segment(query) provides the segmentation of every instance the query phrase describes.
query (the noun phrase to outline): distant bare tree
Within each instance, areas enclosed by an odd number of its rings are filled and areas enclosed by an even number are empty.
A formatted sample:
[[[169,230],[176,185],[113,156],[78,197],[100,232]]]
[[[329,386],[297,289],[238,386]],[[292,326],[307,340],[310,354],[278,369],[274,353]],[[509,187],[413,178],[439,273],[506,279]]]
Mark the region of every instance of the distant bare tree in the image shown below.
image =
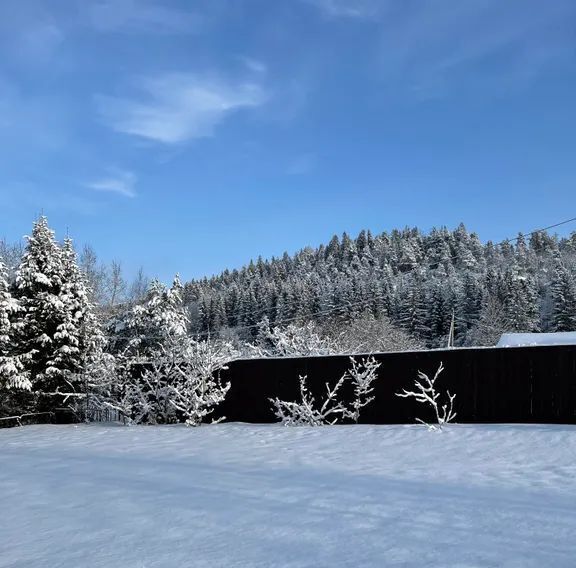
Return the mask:
[[[113,260],[111,264],[107,282],[107,286],[108,306],[113,307],[120,303],[125,299],[126,287],[126,282],[123,276],[121,262]]]
[[[386,317],[375,318],[372,314],[364,314],[349,322],[344,324],[328,326],[326,333],[330,335],[338,346],[341,353],[357,354],[381,352],[417,350],[426,348],[423,343],[395,325]]]
[[[2,259],[6,268],[7,274],[7,278],[9,283],[13,282],[15,277],[15,270],[21,259],[23,252],[23,248],[21,243],[9,243],[4,239],[0,239],[0,259]]]
[[[479,320],[470,331],[467,336],[467,342],[472,345],[485,346],[492,346],[496,345],[502,334],[513,329],[512,323],[507,315],[505,307],[498,299],[489,297],[481,310]]]
[[[128,298],[132,303],[136,303],[142,301],[145,297],[150,283],[149,278],[145,275],[143,267],[140,267],[135,277],[130,286],[128,293]]]
[[[321,330],[312,321],[302,325],[290,324],[283,327],[270,326],[268,318],[264,318],[258,325],[258,334],[254,345],[247,345],[250,357],[276,357],[322,355],[334,354],[339,352],[339,346],[331,339],[321,334]]]
[[[84,245],[83,249],[80,255],[79,260],[80,267],[86,279],[90,292],[90,298],[93,303],[100,305],[104,304],[106,295],[107,277],[107,271],[105,266],[99,262],[96,253],[90,245]]]

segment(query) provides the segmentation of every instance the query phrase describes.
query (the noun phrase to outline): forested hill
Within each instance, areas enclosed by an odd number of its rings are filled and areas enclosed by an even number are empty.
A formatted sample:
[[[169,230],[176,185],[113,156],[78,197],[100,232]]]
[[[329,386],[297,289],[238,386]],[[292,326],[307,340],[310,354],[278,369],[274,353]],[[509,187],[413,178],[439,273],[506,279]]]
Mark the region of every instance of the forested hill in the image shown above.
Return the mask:
[[[306,248],[295,254],[266,260],[260,258],[239,270],[225,271],[220,276],[186,283],[185,297],[191,311],[193,330],[203,333],[234,327],[242,337],[251,337],[257,323],[266,317],[275,325],[312,320],[322,325],[351,320],[369,312],[377,318],[386,318],[432,347],[445,342],[453,312],[455,316],[457,344],[492,344],[502,331],[576,330],[576,232],[566,239],[544,232],[540,232],[499,244],[482,243],[477,235],[461,225],[453,231],[435,228],[426,234],[415,227],[374,235],[364,230],[354,239],[344,234],[317,248]]]

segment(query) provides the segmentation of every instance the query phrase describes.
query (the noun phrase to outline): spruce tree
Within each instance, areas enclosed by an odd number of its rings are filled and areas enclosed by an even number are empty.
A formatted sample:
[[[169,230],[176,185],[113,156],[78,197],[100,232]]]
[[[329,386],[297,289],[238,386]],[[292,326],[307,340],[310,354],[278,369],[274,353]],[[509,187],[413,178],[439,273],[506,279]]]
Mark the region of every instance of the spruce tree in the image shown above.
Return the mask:
[[[576,331],[576,286],[574,280],[558,257],[555,269],[551,288],[552,292],[553,307],[552,318],[553,330],[561,332],[566,331]]]
[[[171,288],[167,289],[159,280],[153,280],[150,284],[145,303],[134,307],[127,313],[125,325],[130,336],[130,340],[128,354],[150,355],[172,338],[186,335],[188,321],[182,301],[182,285],[177,275]]]
[[[6,266],[0,257],[0,389],[19,389],[30,390],[31,386],[28,374],[25,370],[22,357],[18,352],[18,333],[19,329],[18,318],[21,314],[22,310],[21,306],[17,299],[13,297],[9,289]]]
[[[57,366],[55,353],[61,343],[60,334],[67,321],[66,301],[63,297],[64,272],[62,252],[54,237],[54,233],[49,227],[46,217],[42,216],[34,224],[31,236],[26,237],[27,243],[22,260],[16,274],[16,292],[22,307],[22,323],[21,346],[26,366],[34,390],[46,393],[54,392],[58,390],[67,391],[67,379],[68,369],[64,366]],[[46,398],[42,396],[40,406],[50,405]]]
[[[93,306],[90,300],[91,293],[84,275],[78,265],[76,253],[71,239],[67,238],[64,242],[62,250],[63,276],[62,297],[65,304],[65,319],[57,336],[57,348],[55,358],[59,365],[66,368],[72,373],[78,373],[86,371],[86,367],[97,362],[101,354],[105,341],[104,336]]]

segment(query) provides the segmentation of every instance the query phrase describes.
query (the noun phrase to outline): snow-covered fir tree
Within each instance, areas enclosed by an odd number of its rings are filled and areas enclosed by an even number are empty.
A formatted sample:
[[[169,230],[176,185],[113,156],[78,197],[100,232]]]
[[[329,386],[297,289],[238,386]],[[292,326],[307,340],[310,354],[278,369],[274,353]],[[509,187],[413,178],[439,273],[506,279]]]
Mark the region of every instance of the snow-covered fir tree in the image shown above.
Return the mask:
[[[559,257],[556,260],[551,289],[553,305],[552,320],[555,332],[572,331],[576,330],[576,283],[574,277],[568,270]]]
[[[19,301],[13,297],[8,285],[8,271],[1,257],[0,260],[0,389],[19,389],[30,390],[31,386],[29,375],[26,371],[23,360],[17,349],[19,339],[18,335],[21,328],[18,321],[22,311]]]
[[[66,300],[63,296],[64,268],[62,251],[55,239],[54,233],[49,227],[46,217],[42,216],[34,224],[32,234],[27,237],[27,245],[16,274],[16,294],[22,306],[22,326],[20,342],[20,350],[26,361],[26,367],[34,390],[45,393],[55,392],[59,390],[68,391],[69,368],[57,357],[57,349],[65,349],[62,335],[65,331],[69,317]],[[46,398],[42,396],[42,406],[51,406]]]
[[[157,348],[171,338],[186,335],[188,319],[183,303],[182,292],[182,286],[179,276],[175,276],[172,287],[168,288],[158,280],[153,280],[150,284],[144,302],[130,308],[126,314],[120,328],[126,331],[129,340],[127,346],[130,353],[137,353],[141,356],[146,356],[150,353],[154,353]]]
[[[84,277],[78,266],[71,239],[66,239],[62,247],[58,244],[46,218],[42,216],[34,225],[31,236],[27,237],[27,245],[16,273],[15,296],[19,303],[18,338],[16,350],[29,380],[29,384],[38,396],[38,406],[42,411],[61,406],[73,396],[81,396],[87,370],[94,367],[102,351],[104,338],[93,309]]]
[[[89,293],[84,276],[78,266],[76,253],[71,239],[67,238],[64,242],[61,253],[62,261],[62,283],[60,297],[63,305],[62,321],[58,326],[54,337],[52,365],[57,368],[66,370],[69,377],[74,377],[73,381],[78,381],[78,375],[85,369],[88,362],[94,361],[100,355],[104,342],[104,336],[94,313],[92,304],[89,300]]]
[[[77,412],[83,414],[88,407],[86,397],[89,397],[90,384],[100,377],[109,364],[105,359],[104,350],[106,339],[94,305],[90,299],[93,295],[84,273],[79,266],[77,256],[71,239],[66,237],[62,249],[63,276],[62,297],[65,307],[65,319],[55,337],[56,342],[55,365],[68,369],[68,381],[71,393],[79,396],[64,398],[65,402]]]

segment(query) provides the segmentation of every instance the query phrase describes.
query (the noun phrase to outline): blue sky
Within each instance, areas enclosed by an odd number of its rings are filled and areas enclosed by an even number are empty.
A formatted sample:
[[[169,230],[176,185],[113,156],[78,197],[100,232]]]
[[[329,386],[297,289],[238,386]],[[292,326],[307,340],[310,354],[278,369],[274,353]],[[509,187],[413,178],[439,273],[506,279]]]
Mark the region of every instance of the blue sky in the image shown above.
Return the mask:
[[[292,0],[98,0],[2,0],[0,14],[0,235],[14,241],[29,231],[33,219],[43,210],[61,238],[68,231],[78,244],[90,242],[103,260],[121,259],[129,274],[142,264],[147,273],[168,280],[177,270],[186,279],[240,266],[258,254],[267,257],[328,241],[332,234],[369,228],[374,232],[407,225],[452,227],[463,221],[483,238],[498,240],[576,214],[576,3],[571,0]]]

